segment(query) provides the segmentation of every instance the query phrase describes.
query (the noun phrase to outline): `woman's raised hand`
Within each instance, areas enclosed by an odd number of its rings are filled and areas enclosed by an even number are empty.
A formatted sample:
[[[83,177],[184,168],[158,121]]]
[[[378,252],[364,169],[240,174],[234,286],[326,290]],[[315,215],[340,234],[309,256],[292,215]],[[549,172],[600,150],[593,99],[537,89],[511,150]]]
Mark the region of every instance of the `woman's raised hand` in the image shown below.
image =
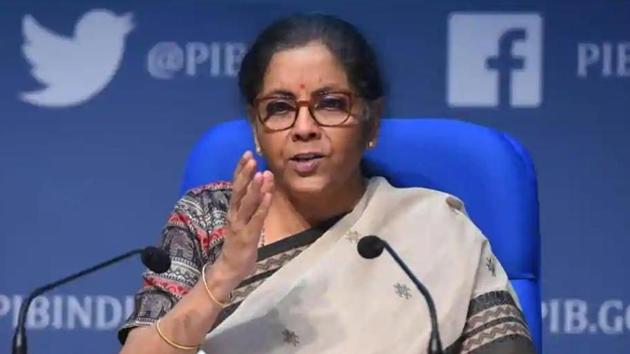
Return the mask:
[[[257,250],[264,222],[270,206],[274,187],[274,177],[270,171],[256,172],[256,161],[250,151],[245,151],[234,172],[232,187],[232,193],[227,218],[227,231],[221,254],[218,261],[223,262],[229,271],[233,273],[240,282],[254,271],[257,258]]]

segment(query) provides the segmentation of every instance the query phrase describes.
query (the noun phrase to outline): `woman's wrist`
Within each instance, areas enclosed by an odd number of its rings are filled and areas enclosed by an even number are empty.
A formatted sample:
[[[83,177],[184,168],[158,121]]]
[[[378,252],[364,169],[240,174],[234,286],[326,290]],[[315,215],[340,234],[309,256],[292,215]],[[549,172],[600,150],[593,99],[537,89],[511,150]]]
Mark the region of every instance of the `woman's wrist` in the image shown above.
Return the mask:
[[[221,310],[224,304],[228,302],[232,291],[240,282],[233,274],[226,269],[218,259],[216,262],[203,268],[207,270],[200,275],[206,278],[200,278],[196,286],[178,303],[174,309],[165,315],[162,329],[171,336],[182,343],[194,343],[196,339],[201,338],[211,329],[213,324]],[[209,290],[216,299],[214,300],[208,296]],[[172,323],[179,323],[174,329]]]
[[[215,263],[210,266],[206,267],[205,277],[205,282],[204,286],[207,286],[207,290],[211,292],[218,301],[224,303],[229,301],[231,292],[235,289],[242,280],[242,276],[235,271],[228,265],[224,261],[221,256]]]

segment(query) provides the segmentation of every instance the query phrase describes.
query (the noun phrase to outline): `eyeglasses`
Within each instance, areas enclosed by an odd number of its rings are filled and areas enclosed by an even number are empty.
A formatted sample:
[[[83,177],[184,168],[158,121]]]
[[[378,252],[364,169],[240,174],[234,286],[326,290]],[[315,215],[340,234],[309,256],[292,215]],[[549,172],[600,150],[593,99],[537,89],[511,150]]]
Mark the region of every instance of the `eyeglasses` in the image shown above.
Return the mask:
[[[342,125],[347,121],[351,114],[353,93],[344,91],[338,91],[334,92],[326,92],[315,96],[308,100],[303,100],[297,101],[293,98],[280,96],[263,97],[254,100],[254,106],[256,110],[257,117],[263,126],[272,131],[280,131],[292,128],[295,124],[301,107],[306,106],[315,122],[320,126],[331,127]]]

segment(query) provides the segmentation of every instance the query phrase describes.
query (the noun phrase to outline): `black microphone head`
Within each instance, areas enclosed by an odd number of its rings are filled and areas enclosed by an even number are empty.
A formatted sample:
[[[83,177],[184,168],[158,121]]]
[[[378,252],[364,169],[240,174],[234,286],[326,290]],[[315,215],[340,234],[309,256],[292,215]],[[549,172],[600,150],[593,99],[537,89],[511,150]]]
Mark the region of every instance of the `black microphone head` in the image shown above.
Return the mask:
[[[166,272],[170,268],[171,264],[171,260],[168,254],[163,250],[159,248],[150,246],[145,248],[142,252],[141,258],[144,265],[152,271],[159,274]]]
[[[369,259],[375,258],[381,255],[385,246],[383,241],[377,236],[373,235],[369,235],[364,237],[359,240],[357,247],[358,253],[363,257]]]

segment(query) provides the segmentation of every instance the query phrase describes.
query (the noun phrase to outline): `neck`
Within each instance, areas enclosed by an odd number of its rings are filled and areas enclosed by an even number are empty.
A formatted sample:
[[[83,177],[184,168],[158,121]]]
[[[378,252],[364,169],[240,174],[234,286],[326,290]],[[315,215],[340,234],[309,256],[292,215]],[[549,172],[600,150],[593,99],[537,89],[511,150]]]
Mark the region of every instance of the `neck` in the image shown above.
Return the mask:
[[[269,231],[274,230],[276,240],[319,224],[333,217],[352,210],[365,192],[366,185],[362,176],[358,174],[345,183],[335,186],[314,194],[291,193],[284,188],[278,188],[275,193],[271,208],[265,226]]]

